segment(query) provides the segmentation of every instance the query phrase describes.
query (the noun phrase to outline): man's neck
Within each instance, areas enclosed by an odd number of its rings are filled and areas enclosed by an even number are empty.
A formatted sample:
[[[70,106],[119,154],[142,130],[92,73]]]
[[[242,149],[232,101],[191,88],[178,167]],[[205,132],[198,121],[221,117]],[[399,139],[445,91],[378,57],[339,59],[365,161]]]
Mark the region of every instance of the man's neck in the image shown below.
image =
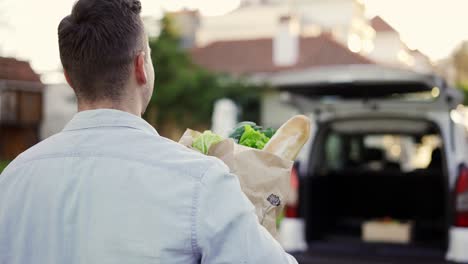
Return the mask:
[[[130,113],[135,115],[139,117],[141,117],[141,112],[138,108],[137,106],[133,105],[126,104],[118,102],[115,102],[108,100],[104,101],[90,102],[78,102],[78,112],[87,111],[87,110],[108,109],[113,109],[122,111]]]

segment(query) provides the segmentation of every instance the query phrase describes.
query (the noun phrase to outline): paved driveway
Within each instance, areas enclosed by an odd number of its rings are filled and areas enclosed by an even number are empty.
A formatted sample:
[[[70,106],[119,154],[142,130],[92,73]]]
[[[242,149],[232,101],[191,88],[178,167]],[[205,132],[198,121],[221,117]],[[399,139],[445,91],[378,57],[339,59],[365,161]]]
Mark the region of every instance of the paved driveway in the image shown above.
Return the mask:
[[[447,264],[444,257],[444,252],[440,250],[430,250],[413,246],[389,245],[374,245],[361,243],[357,244],[323,243],[317,243],[313,245],[309,245],[309,251],[302,253],[293,253],[300,264],[388,264],[415,264],[419,263],[423,264]]]

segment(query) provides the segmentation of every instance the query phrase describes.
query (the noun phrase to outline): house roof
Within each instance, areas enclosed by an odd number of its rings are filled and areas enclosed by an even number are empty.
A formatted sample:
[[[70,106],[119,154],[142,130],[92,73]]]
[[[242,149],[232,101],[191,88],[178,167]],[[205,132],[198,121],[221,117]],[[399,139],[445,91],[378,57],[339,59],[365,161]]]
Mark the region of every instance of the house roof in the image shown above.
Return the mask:
[[[329,34],[323,34],[317,37],[300,37],[299,46],[299,59],[297,63],[291,66],[278,66],[273,63],[273,38],[267,38],[240,40],[218,41],[203,47],[194,48],[190,51],[193,61],[197,64],[212,71],[223,72],[237,75],[261,73],[269,73],[287,70],[298,69],[303,69],[320,66],[351,64],[373,64],[374,62],[367,58],[356,53],[351,52],[347,47],[337,42]]]
[[[185,8],[180,10],[168,12],[168,14],[173,15],[187,14],[196,16],[199,15],[199,11],[195,9],[189,9]]]
[[[21,61],[11,58],[0,57],[0,80],[28,81],[35,82],[40,82],[40,76],[34,72],[29,63],[25,61]]]
[[[371,21],[371,25],[376,32],[396,32],[396,33],[398,32],[383,19],[379,16],[375,16]]]
[[[421,50],[416,49],[410,50],[412,49],[408,50],[413,54],[416,54],[428,59],[429,60],[430,60],[428,56],[420,51]]]

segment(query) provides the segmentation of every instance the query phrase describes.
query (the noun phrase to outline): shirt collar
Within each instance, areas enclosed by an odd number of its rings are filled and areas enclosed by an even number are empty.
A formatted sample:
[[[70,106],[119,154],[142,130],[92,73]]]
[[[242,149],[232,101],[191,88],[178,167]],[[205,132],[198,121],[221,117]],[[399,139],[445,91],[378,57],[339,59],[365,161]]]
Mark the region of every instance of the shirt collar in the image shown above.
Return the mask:
[[[147,133],[158,135],[157,131],[148,123],[142,118],[132,114],[123,111],[112,109],[97,109],[95,110],[88,110],[79,112],[75,114],[71,121],[70,120],[63,130],[63,131],[67,131],[101,127],[128,127],[141,130]]]

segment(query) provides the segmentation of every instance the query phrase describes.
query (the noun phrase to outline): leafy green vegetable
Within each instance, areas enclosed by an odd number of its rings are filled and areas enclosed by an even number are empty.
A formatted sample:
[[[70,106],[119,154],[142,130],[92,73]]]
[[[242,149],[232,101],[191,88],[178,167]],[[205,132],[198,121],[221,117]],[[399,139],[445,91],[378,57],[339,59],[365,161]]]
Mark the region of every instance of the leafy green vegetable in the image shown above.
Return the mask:
[[[242,135],[245,131],[245,129],[242,125],[242,127],[238,127],[233,130],[233,132],[228,136],[231,138],[237,143],[239,143],[239,141]]]
[[[261,130],[262,133],[269,138],[272,138],[275,133],[276,133],[276,129],[270,128],[265,129]]]
[[[259,132],[265,134],[266,137],[270,138],[275,134],[276,130],[271,128],[264,129],[260,126],[253,122],[247,121],[243,121],[245,122],[240,122],[233,130],[233,132],[228,136],[231,138],[238,144],[240,140],[245,131],[245,126],[247,125],[254,129],[254,130]]]
[[[231,138],[237,143],[239,143],[239,141],[245,131],[245,126],[248,125],[255,129],[257,127],[258,127],[254,122],[246,121],[242,122],[240,122],[233,130],[233,132],[228,136]]]
[[[208,154],[208,151],[212,145],[214,145],[222,141],[223,139],[222,137],[218,135],[211,132],[212,131],[207,130],[193,141],[192,147],[193,147],[198,150],[204,154]]]
[[[249,125],[245,125],[244,128],[245,130],[241,137],[239,141],[239,144],[253,148],[259,149],[263,149],[263,148],[270,138],[266,136],[262,133],[259,131],[257,131]]]

